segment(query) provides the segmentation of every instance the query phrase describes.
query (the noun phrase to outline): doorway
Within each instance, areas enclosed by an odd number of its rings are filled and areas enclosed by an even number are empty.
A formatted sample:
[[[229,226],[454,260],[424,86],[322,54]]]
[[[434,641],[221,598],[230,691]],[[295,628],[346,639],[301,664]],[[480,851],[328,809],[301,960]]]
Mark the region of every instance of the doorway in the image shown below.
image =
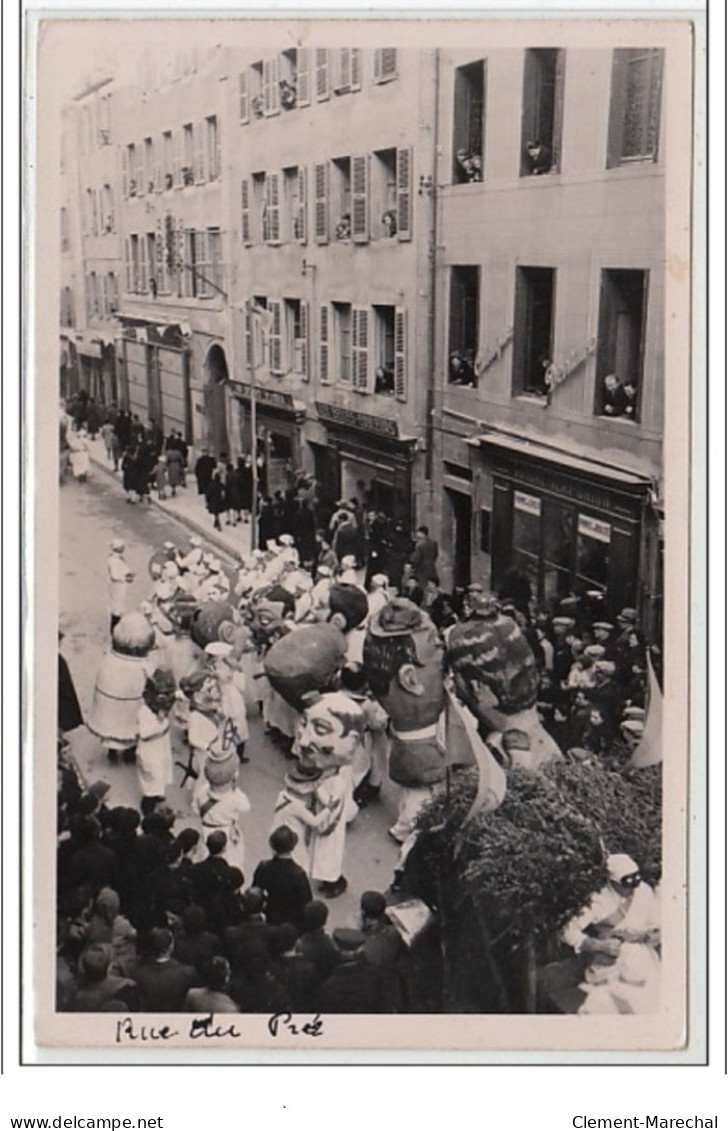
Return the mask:
[[[452,529],[452,554],[453,588],[464,588],[471,583],[471,552],[472,504],[470,496],[462,493],[446,489],[445,494],[450,506]]]
[[[228,367],[224,350],[219,344],[213,344],[208,351],[205,363],[207,378],[205,386],[205,409],[208,426],[208,445],[212,453],[218,456],[231,453],[228,434],[225,386],[228,380]]]

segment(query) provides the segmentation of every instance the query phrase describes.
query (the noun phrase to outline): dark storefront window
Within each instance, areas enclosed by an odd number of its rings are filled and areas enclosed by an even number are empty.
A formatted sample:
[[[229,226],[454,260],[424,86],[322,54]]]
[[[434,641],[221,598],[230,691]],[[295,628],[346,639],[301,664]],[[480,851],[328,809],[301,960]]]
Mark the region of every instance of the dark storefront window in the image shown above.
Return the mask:
[[[574,550],[574,512],[572,506],[545,498],[543,502],[542,536],[543,548],[543,594],[546,601],[552,603],[567,595],[571,591]]]
[[[606,591],[609,581],[611,525],[595,518],[579,513],[577,520],[577,574],[575,587],[577,591],[597,590]]]
[[[541,535],[541,500],[537,497],[515,490],[513,497],[513,514],[512,561],[513,567],[523,570],[528,576],[534,593],[539,591],[539,570]]]

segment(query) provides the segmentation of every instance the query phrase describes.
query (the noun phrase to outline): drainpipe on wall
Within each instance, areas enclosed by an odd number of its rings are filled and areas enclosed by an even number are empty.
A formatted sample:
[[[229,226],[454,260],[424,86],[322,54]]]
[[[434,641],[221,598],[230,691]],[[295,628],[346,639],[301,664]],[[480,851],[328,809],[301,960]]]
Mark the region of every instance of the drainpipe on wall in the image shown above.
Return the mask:
[[[434,456],[434,419],[436,386],[435,371],[436,349],[436,297],[437,275],[437,211],[438,207],[437,174],[439,127],[439,89],[440,83],[439,48],[433,51],[434,77],[431,86],[433,96],[431,119],[433,124],[432,129],[431,165],[428,178],[421,181],[420,194],[429,198],[430,206],[427,256],[429,269],[428,290],[428,349],[425,442],[425,476],[430,484],[430,497],[432,497],[432,487]]]

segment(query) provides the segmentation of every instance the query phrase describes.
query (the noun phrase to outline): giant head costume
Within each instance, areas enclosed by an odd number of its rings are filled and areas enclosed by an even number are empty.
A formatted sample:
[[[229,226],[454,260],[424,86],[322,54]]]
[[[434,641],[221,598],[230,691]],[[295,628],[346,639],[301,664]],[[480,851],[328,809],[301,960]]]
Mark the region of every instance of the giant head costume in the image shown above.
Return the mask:
[[[296,733],[296,747],[303,766],[323,771],[337,771],[340,767],[351,764],[366,727],[365,717],[359,705],[344,692],[330,692],[318,697],[304,709]]]
[[[342,633],[332,624],[317,623],[298,627],[272,644],[265,656],[264,667],[271,684],[287,703],[295,709],[301,711],[312,693],[332,690],[345,658],[346,642]]]
[[[203,650],[211,643],[222,642],[232,646],[234,658],[239,658],[245,650],[250,640],[250,631],[244,623],[241,615],[231,602],[225,601],[209,601],[200,606],[192,616],[190,634],[193,641]]]
[[[514,619],[503,614],[497,601],[492,595],[484,594],[474,599],[469,618],[453,626],[448,637],[447,660],[453,675],[456,693],[477,719],[482,736],[493,730],[517,729],[528,736],[533,757],[540,763],[562,756],[559,748],[543,728],[536,710],[539,686],[539,676],[535,658],[527,639]]]
[[[254,641],[260,648],[266,648],[287,632],[295,613],[295,599],[292,593],[279,584],[272,584],[258,590],[252,595],[249,605],[248,615]]]

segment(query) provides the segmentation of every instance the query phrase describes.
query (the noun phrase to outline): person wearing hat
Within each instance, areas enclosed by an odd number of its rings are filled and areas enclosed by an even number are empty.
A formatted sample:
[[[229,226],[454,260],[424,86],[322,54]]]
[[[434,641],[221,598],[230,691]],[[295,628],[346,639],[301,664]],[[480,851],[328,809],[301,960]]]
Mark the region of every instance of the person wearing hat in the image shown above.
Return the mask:
[[[281,825],[270,834],[268,842],[274,854],[272,858],[258,863],[253,876],[253,886],[263,891],[266,896],[266,917],[269,924],[292,923],[300,933],[304,930],[303,908],[313,899],[307,872],[292,858],[299,837],[288,825]]]
[[[230,981],[231,968],[226,958],[218,955],[210,958],[202,967],[201,975],[205,986],[192,988],[187,991],[183,1005],[183,1011],[200,1014],[239,1013],[239,1007],[228,992]]]
[[[311,963],[314,971],[314,982],[320,982],[329,975],[340,959],[340,951],[325,929],[329,913],[327,905],[319,900],[312,900],[302,909],[303,930],[297,945],[297,952]]]
[[[390,599],[389,588],[389,579],[384,573],[374,573],[369,583],[368,604],[368,615],[367,620],[378,612],[387,604]]]
[[[221,697],[221,709],[232,729],[238,758],[242,765],[250,760],[245,754],[245,748],[249,735],[247,716],[246,689],[245,675],[234,655],[234,649],[231,644],[221,641],[213,641],[206,645],[205,650],[208,662],[218,681]]]
[[[155,927],[148,934],[148,957],[133,970],[133,977],[139,988],[141,1010],[151,1013],[174,1013],[183,1011],[187,990],[201,984],[201,979],[194,967],[180,963],[173,957],[174,937],[170,929]]]
[[[615,853],[608,856],[606,861],[607,883],[567,925],[562,932],[562,939],[579,955],[589,956],[599,954],[614,960],[618,957],[623,941],[639,942],[657,949],[660,942],[660,923],[659,904],[654,891],[642,878],[639,867],[632,857],[624,853]]]
[[[114,951],[109,943],[91,942],[81,953],[76,974],[68,988],[66,999],[61,1008],[65,1011],[83,1013],[136,1011],[140,1004],[140,996],[136,981],[122,974],[111,972]]]
[[[346,657],[348,662],[361,662],[368,615],[368,604],[366,592],[354,582],[345,582],[339,578],[329,589],[329,614],[327,620],[344,634],[346,641]]]
[[[321,1013],[346,1014],[376,1014],[390,1012],[394,1007],[387,1002],[381,972],[367,961],[364,955],[364,947],[368,937],[359,929],[339,927],[333,931],[333,940],[339,952],[339,961],[327,978],[322,982],[316,993],[316,1007]]]
[[[239,762],[235,753],[223,758],[208,757],[200,780],[195,787],[192,797],[192,808],[199,816],[205,830],[225,833],[226,843],[222,855],[229,866],[239,868],[244,875],[245,861],[245,848],[242,819],[251,811],[250,799],[238,787]]]
[[[165,797],[167,787],[173,783],[173,762],[169,716],[176,699],[176,682],[170,669],[157,668],[146,682],[137,718],[138,737],[136,762],[139,785],[142,797],[141,808],[143,813],[151,812]]]
[[[135,575],[130,569],[124,558],[125,545],[122,539],[114,538],[110,544],[110,553],[107,563],[107,573],[109,585],[110,631],[112,635],[115,627],[126,611],[130,587]]]
[[[102,658],[96,678],[91,709],[87,719],[87,728],[100,739],[112,763],[116,763],[121,753],[125,761],[133,762],[138,738],[138,713],[146,681],[152,670],[149,658],[155,642],[154,630],[141,612],[132,612],[124,615],[113,630],[112,647]]]
[[[387,999],[391,1002],[399,1004],[402,996],[399,967],[407,952],[406,945],[399,931],[386,914],[386,900],[383,894],[377,891],[365,891],[360,898],[360,928],[365,937],[363,952],[365,960],[378,971],[382,977]]]
[[[276,798],[271,833],[285,825],[296,837],[290,856],[306,873],[310,875],[310,832],[315,800],[315,793],[322,774],[321,770],[314,766],[303,764],[297,759],[285,775],[283,785]]]

